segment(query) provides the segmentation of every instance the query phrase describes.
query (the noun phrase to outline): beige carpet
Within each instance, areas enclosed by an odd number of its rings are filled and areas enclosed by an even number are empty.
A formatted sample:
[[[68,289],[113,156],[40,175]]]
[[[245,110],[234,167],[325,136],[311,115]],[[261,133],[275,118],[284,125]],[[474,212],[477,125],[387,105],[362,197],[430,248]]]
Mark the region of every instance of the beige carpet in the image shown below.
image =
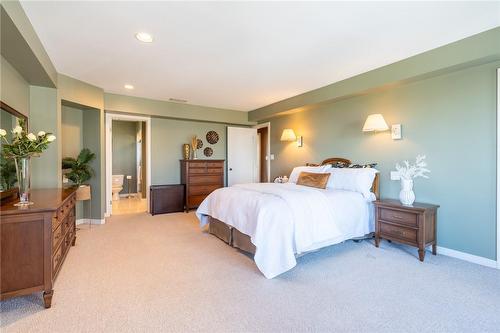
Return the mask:
[[[271,332],[290,331],[393,332],[458,332],[500,331],[500,271],[441,256],[428,256],[423,264],[416,259],[416,250],[384,242],[378,250],[368,240],[358,244],[349,241],[300,258],[296,268],[272,280],[264,279],[249,257],[231,248],[212,236],[200,231],[194,213],[152,216],[144,214],[115,216],[102,226],[82,227],[77,234],[77,245],[72,248],[56,282],[52,309],[44,310],[40,294],[1,302],[1,332],[151,332],[162,331],[177,332],[198,331],[215,332],[262,331]]]

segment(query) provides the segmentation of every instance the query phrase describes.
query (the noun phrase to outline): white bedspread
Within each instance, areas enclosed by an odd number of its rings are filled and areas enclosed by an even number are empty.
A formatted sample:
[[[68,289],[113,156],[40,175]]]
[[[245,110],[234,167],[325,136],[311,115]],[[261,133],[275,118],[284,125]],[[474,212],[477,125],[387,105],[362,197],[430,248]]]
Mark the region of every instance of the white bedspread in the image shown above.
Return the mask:
[[[208,221],[207,216],[211,216],[237,229],[250,237],[256,248],[254,259],[257,266],[267,278],[272,278],[296,266],[296,255],[356,237],[360,237],[373,231],[373,219],[372,206],[360,193],[335,190],[324,190],[292,184],[257,183],[259,184],[243,184],[215,190],[201,204],[196,213],[203,227]]]

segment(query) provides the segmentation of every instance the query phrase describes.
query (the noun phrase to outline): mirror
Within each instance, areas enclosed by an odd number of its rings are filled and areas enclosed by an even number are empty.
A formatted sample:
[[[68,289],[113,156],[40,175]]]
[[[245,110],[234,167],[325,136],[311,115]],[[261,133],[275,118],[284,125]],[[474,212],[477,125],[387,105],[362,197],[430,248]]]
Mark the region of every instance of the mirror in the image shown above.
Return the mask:
[[[0,142],[0,192],[2,201],[17,194],[16,184],[17,180],[15,166],[14,162],[12,160],[4,158],[1,152],[1,146],[6,142],[2,139]],[[11,130],[19,124],[19,120],[23,119],[28,127],[28,118],[24,115],[8,105],[0,101],[0,128],[5,129],[7,133],[6,137],[10,142],[12,134]]]

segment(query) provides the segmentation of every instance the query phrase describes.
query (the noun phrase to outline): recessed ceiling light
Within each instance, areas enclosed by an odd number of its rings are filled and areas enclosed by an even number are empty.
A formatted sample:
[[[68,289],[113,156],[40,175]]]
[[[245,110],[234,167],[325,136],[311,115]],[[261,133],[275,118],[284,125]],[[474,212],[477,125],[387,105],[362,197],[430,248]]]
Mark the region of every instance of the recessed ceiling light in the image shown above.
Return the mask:
[[[151,34],[144,32],[138,32],[140,33],[136,33],[135,37],[140,41],[141,41],[145,43],[149,43],[153,42],[153,38]]]
[[[124,85],[124,88],[129,90],[133,90],[134,88],[134,86],[129,84],[125,84],[127,85]]]

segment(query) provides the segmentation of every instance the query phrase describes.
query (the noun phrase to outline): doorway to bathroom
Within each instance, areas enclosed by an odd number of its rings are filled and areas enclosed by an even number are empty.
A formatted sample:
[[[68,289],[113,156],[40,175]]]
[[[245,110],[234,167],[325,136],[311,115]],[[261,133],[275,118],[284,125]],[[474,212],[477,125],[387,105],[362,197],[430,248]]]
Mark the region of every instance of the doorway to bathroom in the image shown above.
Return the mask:
[[[106,184],[106,216],[147,212],[149,205],[150,165],[150,117],[106,113],[106,173],[107,177]]]

